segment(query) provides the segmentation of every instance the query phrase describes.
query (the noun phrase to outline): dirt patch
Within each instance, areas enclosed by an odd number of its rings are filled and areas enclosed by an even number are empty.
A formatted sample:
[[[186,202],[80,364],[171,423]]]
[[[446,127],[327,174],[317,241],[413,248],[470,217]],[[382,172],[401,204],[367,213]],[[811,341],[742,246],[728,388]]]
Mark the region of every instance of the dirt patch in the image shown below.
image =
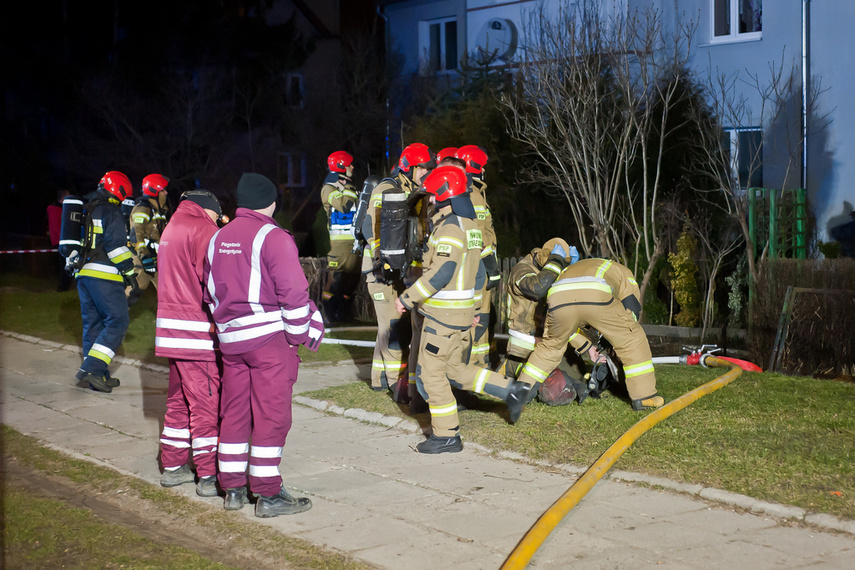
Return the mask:
[[[70,506],[88,510],[104,522],[126,528],[146,538],[154,545],[166,544],[183,547],[208,559],[231,567],[261,569],[299,568],[303,566],[290,564],[277,554],[283,546],[276,541],[268,539],[258,524],[243,519],[241,515],[226,512],[210,506],[201,505],[203,512],[197,516],[189,516],[172,513],[156,504],[131,492],[104,492],[92,486],[76,482],[69,478],[28,467],[8,455],[3,464],[5,485],[35,496],[58,500]],[[224,516],[227,524],[221,524]],[[252,537],[250,542],[245,537]],[[200,519],[208,519],[201,523]]]

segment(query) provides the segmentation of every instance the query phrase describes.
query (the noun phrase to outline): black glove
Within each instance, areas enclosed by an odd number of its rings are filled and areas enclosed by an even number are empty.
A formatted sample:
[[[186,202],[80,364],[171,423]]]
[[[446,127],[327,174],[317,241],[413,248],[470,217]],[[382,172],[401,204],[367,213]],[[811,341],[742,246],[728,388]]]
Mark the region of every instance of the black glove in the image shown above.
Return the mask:
[[[130,294],[132,294],[139,291],[140,289],[137,279],[133,272],[123,275],[123,279],[126,286],[131,288]]]
[[[145,255],[140,258],[144,270],[147,274],[152,275],[156,274],[157,270],[156,261],[156,257],[149,255]]]
[[[483,259],[484,264],[487,275],[487,281],[485,287],[486,290],[490,290],[498,286],[501,282],[501,274],[499,270],[497,258],[494,252]]]

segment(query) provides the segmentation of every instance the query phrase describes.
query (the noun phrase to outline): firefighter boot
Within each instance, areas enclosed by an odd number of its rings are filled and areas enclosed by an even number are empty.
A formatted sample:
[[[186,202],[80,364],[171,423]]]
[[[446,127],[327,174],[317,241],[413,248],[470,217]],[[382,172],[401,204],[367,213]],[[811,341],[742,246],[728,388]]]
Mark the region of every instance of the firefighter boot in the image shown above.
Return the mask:
[[[310,498],[294,498],[282,487],[278,495],[270,496],[259,495],[255,510],[255,517],[268,518],[283,515],[288,515],[297,514],[309,510],[312,505]]]
[[[462,440],[459,434],[452,437],[438,437],[432,434],[427,440],[418,444],[416,448],[419,453],[428,454],[436,454],[448,452],[460,452],[463,448]]]
[[[516,423],[521,415],[524,407],[528,400],[529,393],[532,391],[530,386],[523,382],[514,380],[510,385],[506,399],[509,412],[509,420],[511,424]]]
[[[649,397],[638,399],[632,399],[632,408],[636,411],[643,411],[652,410],[663,406],[665,402],[663,397],[659,396],[655,393]]]
[[[232,488],[226,489],[226,496],[224,502],[224,509],[229,511],[242,509],[245,504],[249,503],[249,500],[246,487],[242,487],[238,488]]]
[[[176,469],[164,469],[160,482],[161,486],[166,487],[172,487],[181,485],[187,483],[191,483],[195,481],[195,476],[189,466],[186,464]]]
[[[89,388],[92,390],[108,393],[112,392],[112,388],[105,377],[87,373],[80,381],[85,384],[88,383]]]
[[[196,495],[204,497],[214,497],[218,495],[216,476],[211,475],[209,476],[200,477],[200,478],[196,485]]]
[[[108,384],[109,384],[111,388],[115,388],[119,386],[120,386],[120,381],[118,378],[112,377],[108,371],[105,375],[105,379]]]

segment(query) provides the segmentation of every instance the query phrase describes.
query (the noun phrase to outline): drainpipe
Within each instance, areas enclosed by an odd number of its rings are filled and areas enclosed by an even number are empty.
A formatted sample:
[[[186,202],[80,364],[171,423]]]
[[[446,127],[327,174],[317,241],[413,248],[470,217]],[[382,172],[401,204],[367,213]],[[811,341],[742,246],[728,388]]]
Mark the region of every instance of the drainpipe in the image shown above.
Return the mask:
[[[808,168],[808,121],[810,81],[810,0],[802,0],[802,7],[802,131],[803,137],[802,160],[801,186],[805,191],[807,190]]]
[[[388,169],[390,162],[390,126],[389,111],[390,103],[388,93],[386,98],[385,137],[385,165]],[[388,18],[384,13],[379,4],[376,7],[376,12],[379,17],[383,19],[384,23],[384,57],[388,58],[389,47],[390,43],[389,38],[389,31]]]

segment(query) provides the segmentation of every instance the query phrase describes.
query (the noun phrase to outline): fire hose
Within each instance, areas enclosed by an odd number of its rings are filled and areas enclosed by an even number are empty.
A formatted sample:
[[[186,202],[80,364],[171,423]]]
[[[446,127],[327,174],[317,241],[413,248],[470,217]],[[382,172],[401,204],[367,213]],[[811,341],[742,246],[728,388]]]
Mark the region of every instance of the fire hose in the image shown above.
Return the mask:
[[[688,356],[704,366],[719,367],[730,367],[729,371],[721,376],[683,395],[662,407],[655,410],[636,423],[611,445],[603,454],[548,510],[544,512],[508,556],[501,568],[502,570],[521,569],[526,567],[536,551],[559,523],[581,500],[606,473],[629,447],[653,426],[693,403],[702,397],[727,385],[740,376],[742,372],[740,365],[727,359],[709,354],[701,354],[700,350]]]

